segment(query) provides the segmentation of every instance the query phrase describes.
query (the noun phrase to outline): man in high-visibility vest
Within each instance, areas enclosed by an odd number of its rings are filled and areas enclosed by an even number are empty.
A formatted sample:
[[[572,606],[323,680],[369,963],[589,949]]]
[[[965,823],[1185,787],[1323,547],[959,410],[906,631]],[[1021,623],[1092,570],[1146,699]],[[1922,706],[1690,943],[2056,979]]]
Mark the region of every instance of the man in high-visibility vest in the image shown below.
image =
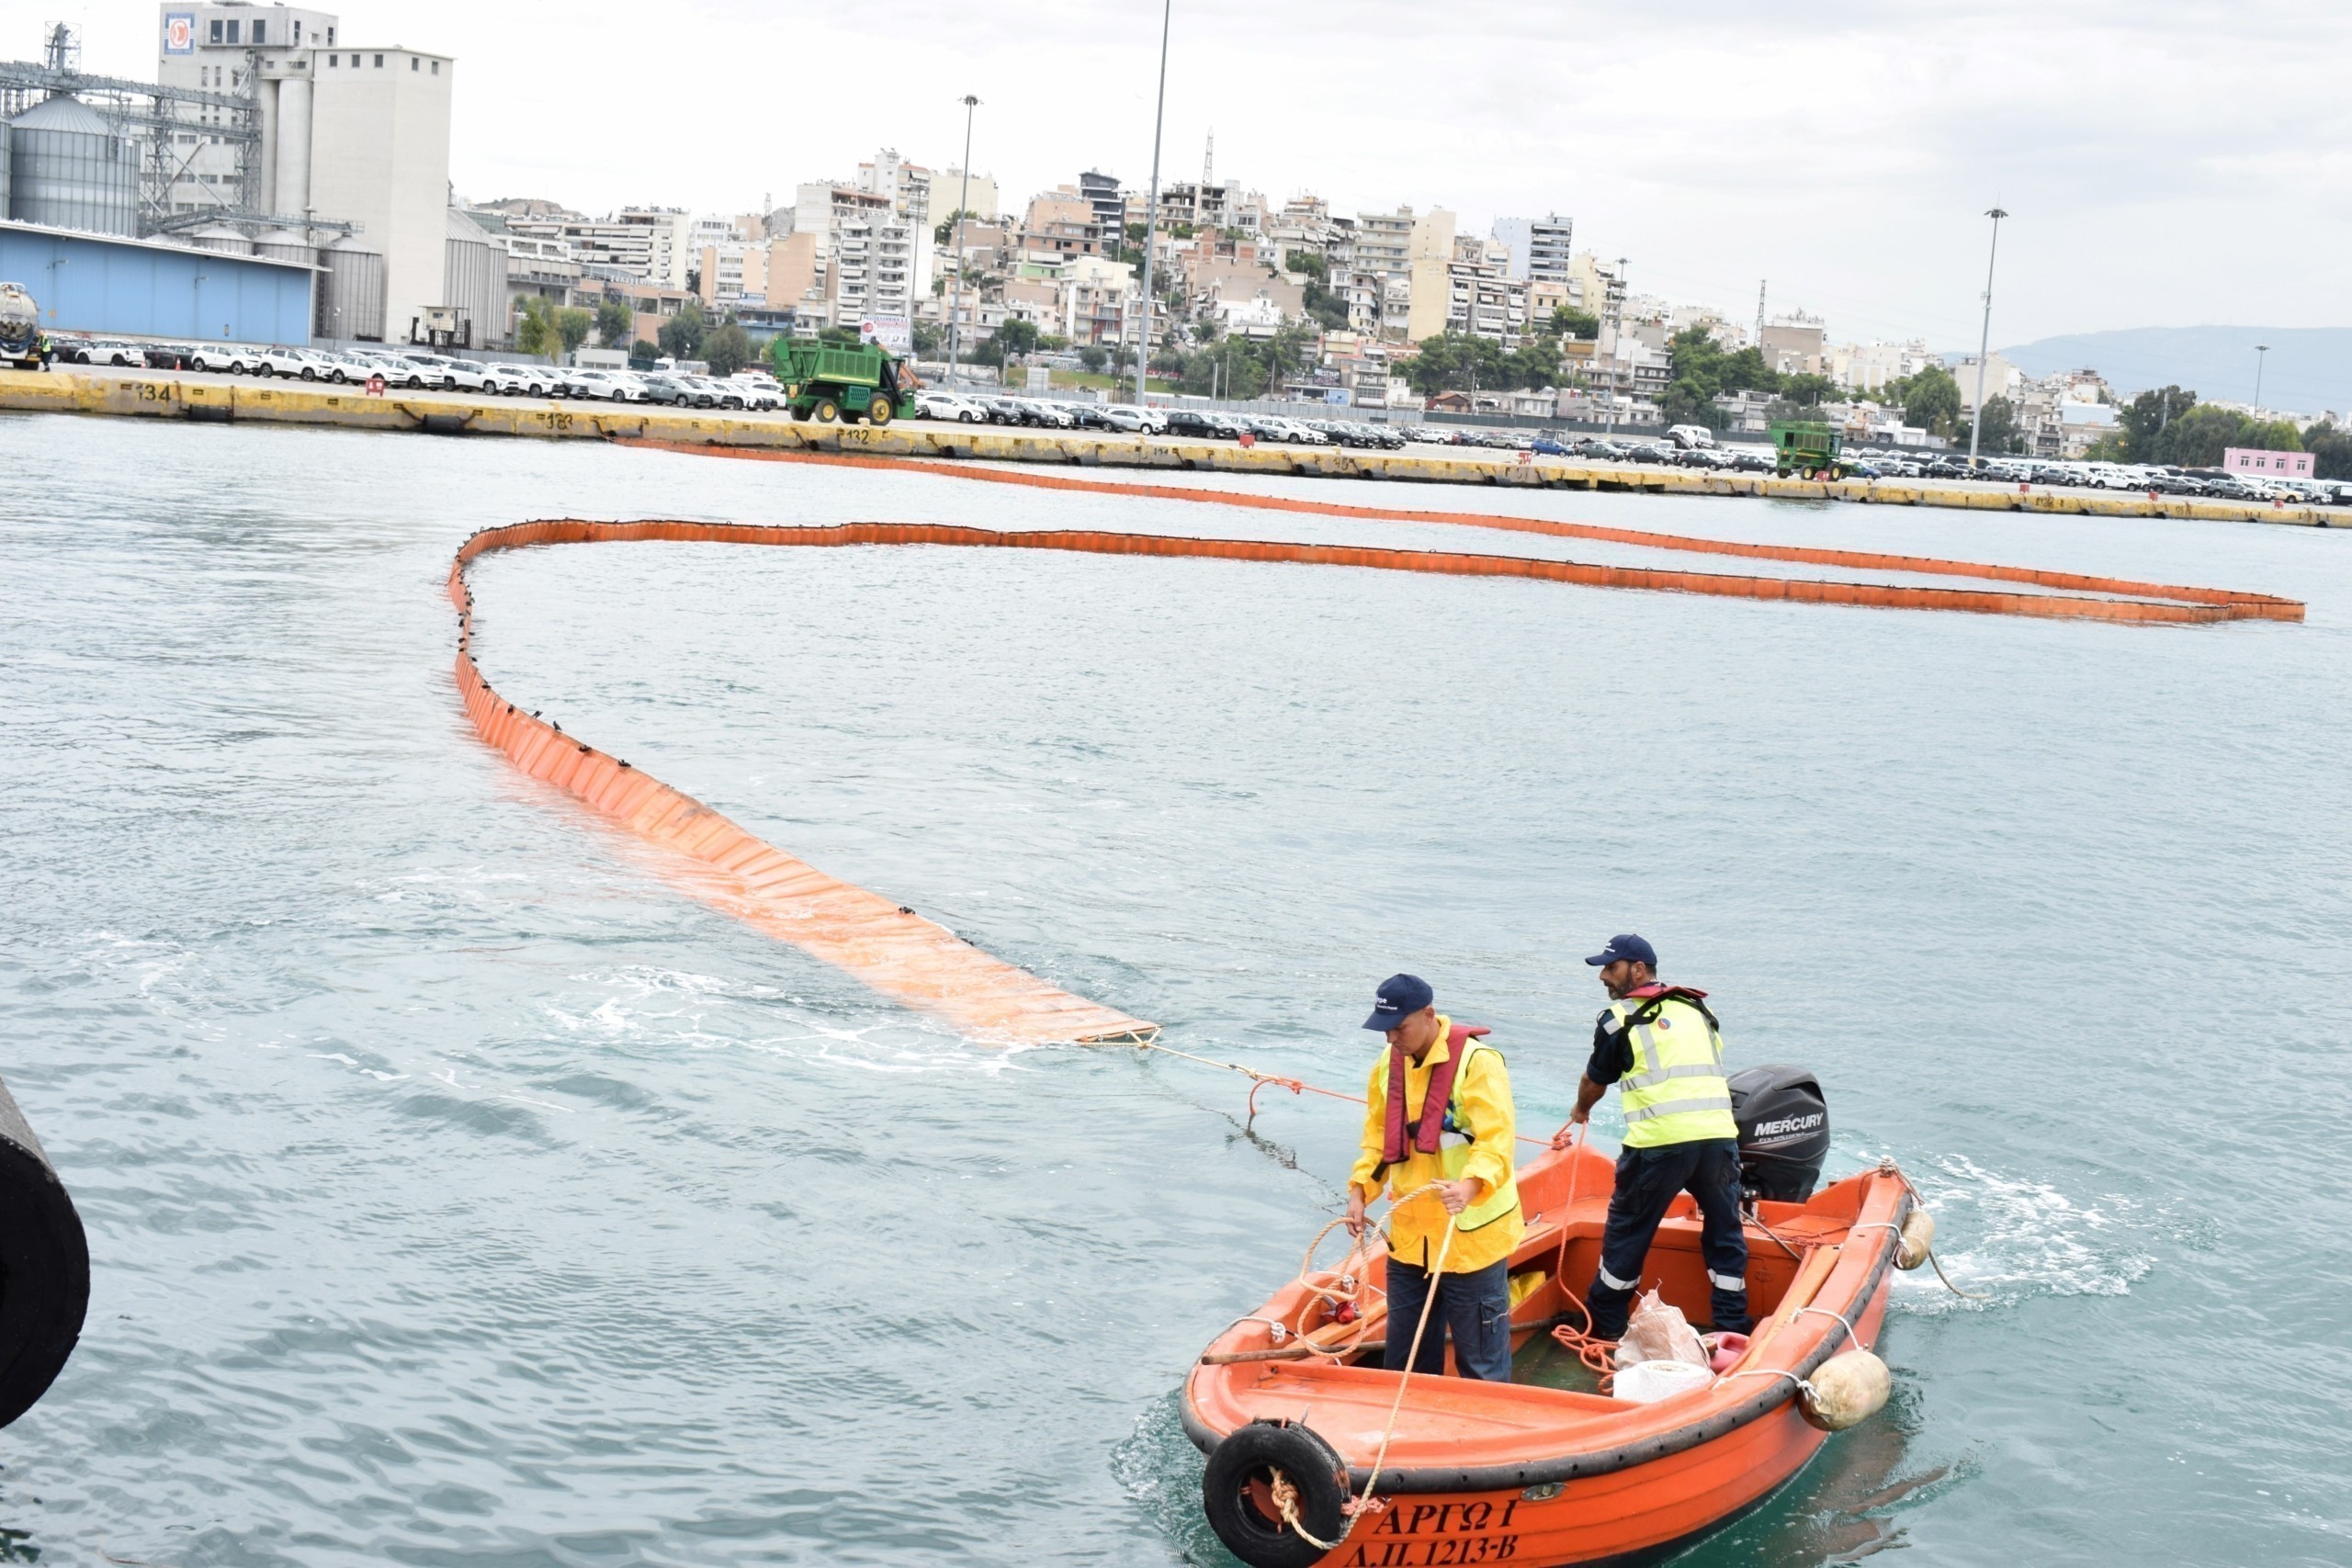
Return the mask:
[[[1370,1075],[1362,1151],[1351,1175],[1347,1222],[1351,1234],[1362,1235],[1367,1203],[1385,1190],[1397,1203],[1389,1216],[1385,1367],[1403,1371],[1432,1287],[1438,1292],[1410,1370],[1441,1374],[1449,1333],[1459,1375],[1485,1381],[1510,1381],[1510,1257],[1526,1230],[1515,1182],[1515,1112],[1501,1054],[1478,1041],[1486,1028],[1456,1023],[1434,1009],[1433,988],[1416,976],[1400,974],[1381,984],[1365,1028],[1385,1033],[1388,1043]]]
[[[1600,1015],[1571,1122],[1584,1123],[1610,1084],[1619,1085],[1626,1124],[1597,1274],[1587,1297],[1596,1338],[1622,1337],[1651,1243],[1668,1208],[1680,1191],[1691,1193],[1702,1216],[1702,1247],[1710,1280],[1713,1327],[1743,1334],[1752,1327],[1746,1291],[1747,1249],[1741,1215],[1737,1138],[1718,1023],[1699,990],[1659,984],[1654,947],[1637,934],[1613,936],[1602,953],[1589,958],[1612,1000]],[[1563,1128],[1554,1145],[1564,1147],[1570,1134]]]

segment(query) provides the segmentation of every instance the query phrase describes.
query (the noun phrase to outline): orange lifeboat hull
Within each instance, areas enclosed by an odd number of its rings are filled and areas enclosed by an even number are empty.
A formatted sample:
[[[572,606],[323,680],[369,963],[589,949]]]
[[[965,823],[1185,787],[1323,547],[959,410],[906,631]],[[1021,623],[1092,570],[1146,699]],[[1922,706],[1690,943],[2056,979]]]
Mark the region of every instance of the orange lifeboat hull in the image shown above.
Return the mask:
[[[1328,1551],[1313,1548],[1270,1505],[1272,1475],[1216,1464],[1216,1450],[1240,1428],[1265,1423],[1302,1426],[1343,1464],[1350,1495],[1363,1495],[1397,1395],[1396,1375],[1359,1362],[1378,1353],[1384,1333],[1375,1322],[1358,1329],[1330,1324],[1328,1304],[1295,1280],[1213,1343],[1188,1377],[1182,1416],[1189,1437],[1211,1457],[1210,1485],[1237,1487],[1220,1523],[1218,1496],[1209,1496],[1210,1517],[1238,1556],[1269,1568],[1434,1568],[1476,1563],[1585,1564],[1649,1557],[1713,1530],[1756,1506],[1801,1471],[1828,1438],[1799,1408],[1798,1382],[1837,1352],[1878,1346],[1902,1224],[1913,1201],[1901,1173],[1884,1168],[1831,1185],[1803,1205],[1766,1203],[1750,1235],[1749,1293],[1758,1325],[1742,1361],[1709,1385],[1647,1405],[1548,1386],[1415,1376],[1396,1414],[1370,1508],[1345,1522],[1326,1510]],[[1540,1334],[1569,1306],[1560,1279],[1580,1291],[1592,1275],[1614,1169],[1605,1156],[1582,1148],[1532,1161],[1519,1177],[1531,1224],[1511,1267],[1524,1297],[1513,1310],[1515,1347]],[[1704,1322],[1708,1297],[1695,1213],[1686,1196],[1668,1213],[1643,1275],[1695,1321]],[[1339,1348],[1302,1354],[1302,1335]]]

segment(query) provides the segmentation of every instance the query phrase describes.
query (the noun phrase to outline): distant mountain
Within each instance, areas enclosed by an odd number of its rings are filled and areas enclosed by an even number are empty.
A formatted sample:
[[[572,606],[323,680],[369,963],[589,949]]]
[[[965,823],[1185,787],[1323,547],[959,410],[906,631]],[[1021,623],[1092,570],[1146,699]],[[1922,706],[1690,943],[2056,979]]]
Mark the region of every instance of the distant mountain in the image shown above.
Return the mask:
[[[2261,378],[2261,400],[2268,408],[2308,414],[2352,410],[2352,328],[2199,327],[2143,328],[2051,337],[1997,351],[2028,376],[2038,377],[2075,368],[2096,368],[2123,395],[2173,383],[2192,389],[2202,399],[2248,402],[2255,397],[2256,344],[2269,344]]]

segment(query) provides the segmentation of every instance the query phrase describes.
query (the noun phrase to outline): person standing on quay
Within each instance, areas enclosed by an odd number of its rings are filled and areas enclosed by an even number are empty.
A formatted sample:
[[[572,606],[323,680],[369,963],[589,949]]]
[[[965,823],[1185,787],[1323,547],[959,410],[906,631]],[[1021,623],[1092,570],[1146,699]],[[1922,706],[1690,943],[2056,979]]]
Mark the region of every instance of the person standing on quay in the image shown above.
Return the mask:
[[[1515,1182],[1515,1116],[1509,1078],[1500,1052],[1476,1042],[1486,1028],[1456,1024],[1435,1010],[1432,987],[1418,976],[1400,973],[1381,984],[1365,1028],[1385,1033],[1388,1044],[1370,1074],[1362,1151],[1351,1175],[1347,1223],[1351,1234],[1362,1235],[1367,1204],[1385,1189],[1396,1203],[1389,1218],[1385,1368],[1403,1371],[1430,1290],[1438,1292],[1412,1371],[1442,1373],[1447,1336],[1451,1333],[1458,1374],[1481,1381],[1510,1381],[1509,1259],[1526,1229]]]
[[[1678,1192],[1690,1191],[1702,1217],[1702,1245],[1712,1287],[1713,1327],[1744,1334],[1753,1326],[1747,1303],[1747,1250],[1740,1212],[1737,1138],[1718,1023],[1699,990],[1657,982],[1656,950],[1639,935],[1614,936],[1600,953],[1588,958],[1613,1001],[1600,1012],[1571,1122],[1553,1141],[1564,1148],[1612,1082],[1620,1087],[1626,1124],[1597,1274],[1587,1296],[1595,1337],[1612,1341],[1622,1337],[1655,1232]]]

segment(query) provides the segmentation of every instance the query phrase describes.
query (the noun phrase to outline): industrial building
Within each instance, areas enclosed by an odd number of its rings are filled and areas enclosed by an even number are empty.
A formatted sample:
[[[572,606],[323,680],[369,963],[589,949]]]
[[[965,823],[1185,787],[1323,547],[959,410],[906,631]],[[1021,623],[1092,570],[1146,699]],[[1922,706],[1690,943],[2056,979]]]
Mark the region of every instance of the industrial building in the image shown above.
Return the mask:
[[[72,28],[50,26],[40,63],[0,63],[0,109],[7,153],[0,159],[0,207],[11,227],[11,254],[38,254],[44,275],[23,277],[53,326],[177,337],[360,340],[483,348],[509,337],[506,241],[450,214],[447,154],[455,63],[447,56],[401,48],[349,48],[336,15],[307,8],[210,0],[160,6],[156,82],[146,84],[83,74]],[[311,310],[298,331],[284,324],[287,268],[302,277]],[[40,292],[60,271],[93,279],[51,297]],[[107,238],[153,241],[98,263]],[[222,301],[269,302],[224,310],[197,303],[236,279]],[[53,231],[83,237],[68,247],[34,236]],[[165,265],[175,246],[204,258]]]

